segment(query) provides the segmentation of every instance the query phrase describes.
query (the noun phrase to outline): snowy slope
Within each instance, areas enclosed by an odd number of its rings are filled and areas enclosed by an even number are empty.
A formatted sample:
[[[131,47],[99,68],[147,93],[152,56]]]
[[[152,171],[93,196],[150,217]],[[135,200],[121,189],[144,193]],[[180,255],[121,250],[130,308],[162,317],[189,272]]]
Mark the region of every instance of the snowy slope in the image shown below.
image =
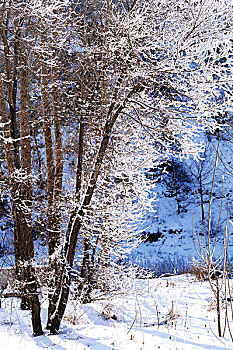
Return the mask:
[[[200,234],[204,234],[205,229],[202,223],[202,212],[198,176],[201,172],[203,191],[204,193],[206,224],[208,223],[209,202],[216,156],[216,149],[218,145],[217,139],[210,141],[205,138],[206,150],[202,160],[196,161],[192,159],[179,161],[175,160],[183,172],[183,177],[186,177],[187,181],[179,175],[177,180],[178,194],[176,197],[174,186],[171,181],[175,182],[170,173],[164,174],[156,186],[157,196],[157,201],[153,212],[149,213],[145,225],[145,236],[148,240],[139,246],[132,254],[131,259],[140,265],[153,269],[159,273],[164,272],[181,272],[188,268],[190,261],[194,258],[198,258],[194,243],[195,237]],[[224,139],[221,139],[219,147],[219,154],[216,172],[215,173],[211,211],[211,222],[210,222],[212,238],[213,243],[219,216],[220,214],[220,223],[217,235],[217,242],[214,255],[217,257],[221,254],[223,245],[223,239],[226,220],[228,218],[229,245],[228,256],[231,261],[233,254],[233,240],[231,234],[233,230],[231,218],[233,218],[233,172],[231,168],[233,164],[233,151],[231,143]]]

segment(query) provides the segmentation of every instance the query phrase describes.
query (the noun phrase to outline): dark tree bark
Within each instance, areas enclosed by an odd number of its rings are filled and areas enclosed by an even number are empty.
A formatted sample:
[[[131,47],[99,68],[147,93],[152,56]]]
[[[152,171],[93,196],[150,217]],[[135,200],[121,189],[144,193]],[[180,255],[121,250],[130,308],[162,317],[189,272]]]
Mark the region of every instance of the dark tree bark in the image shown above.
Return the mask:
[[[4,126],[3,131],[5,139],[5,153],[11,196],[12,212],[14,224],[14,239],[16,274],[19,280],[25,286],[21,288],[22,296],[22,307],[26,308],[29,303],[32,311],[32,320],[33,332],[35,336],[43,334],[40,316],[40,305],[37,293],[37,283],[33,267],[34,251],[31,222],[32,195],[31,160],[31,147],[30,134],[29,111],[29,77],[27,68],[27,59],[24,61],[25,48],[22,40],[22,21],[18,19],[15,22],[15,31],[13,41],[13,52],[10,51],[9,47],[8,36],[7,32],[8,28],[8,20],[4,20],[2,16],[0,26],[0,33],[4,49],[6,85],[5,83],[2,74],[0,78],[0,110]],[[18,99],[19,101],[19,119],[16,112],[16,105]],[[11,14],[8,9],[6,18]],[[7,109],[7,102],[9,106],[9,113]]]

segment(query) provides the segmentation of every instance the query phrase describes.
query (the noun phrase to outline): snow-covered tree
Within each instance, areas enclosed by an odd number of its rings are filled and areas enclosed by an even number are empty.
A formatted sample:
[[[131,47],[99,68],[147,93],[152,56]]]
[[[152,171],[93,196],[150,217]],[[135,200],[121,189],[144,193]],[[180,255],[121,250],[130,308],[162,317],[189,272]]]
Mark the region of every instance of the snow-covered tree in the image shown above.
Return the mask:
[[[26,175],[20,186],[33,188],[31,172],[39,173],[38,166],[31,166],[31,131],[27,128],[32,117],[42,119],[44,145],[46,156],[46,200],[49,235],[50,270],[49,294],[48,327],[51,333],[57,333],[68,301],[71,276],[78,241],[83,246],[80,291],[86,278],[90,284],[96,271],[93,267],[99,261],[102,268],[107,267],[122,246],[127,246],[143,216],[144,210],[150,203],[148,193],[149,189],[144,169],[153,166],[172,154],[182,157],[188,154],[197,156],[202,147],[195,142],[194,136],[202,128],[214,129],[213,115],[225,107],[218,97],[221,89],[226,89],[232,78],[229,69],[231,62],[223,67],[217,63],[224,56],[228,62],[232,59],[230,55],[232,24],[232,6],[230,0],[162,1],[147,0],[117,1],[106,0],[90,1],[16,1],[3,1],[1,8],[1,47],[5,62],[1,68],[1,97],[2,139],[5,143],[5,156],[8,166],[8,178],[12,180],[12,189],[19,183],[17,174]],[[15,197],[16,191],[11,190],[12,211],[22,210],[22,203],[33,203],[31,198]],[[33,253],[28,257],[20,253],[20,258],[24,265],[33,259]],[[23,164],[23,149],[26,141],[27,164]],[[15,211],[15,226],[24,222]],[[29,233],[33,222],[30,218],[26,220]],[[21,122],[20,115],[30,120]],[[68,163],[75,167],[71,172]],[[30,233],[30,243],[34,244]]]

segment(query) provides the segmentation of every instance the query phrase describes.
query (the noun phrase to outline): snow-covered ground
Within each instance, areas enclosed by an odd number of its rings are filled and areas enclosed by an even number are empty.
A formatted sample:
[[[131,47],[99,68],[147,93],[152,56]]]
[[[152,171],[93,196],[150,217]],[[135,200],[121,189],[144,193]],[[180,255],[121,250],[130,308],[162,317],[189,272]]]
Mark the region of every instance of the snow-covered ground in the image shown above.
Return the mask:
[[[217,334],[216,312],[213,294],[209,287],[208,282],[200,282],[190,275],[178,275],[173,277],[145,280],[137,280],[130,293],[120,294],[93,302],[82,306],[74,299],[70,302],[63,321],[60,334],[56,336],[50,336],[46,333],[39,337],[33,337],[30,322],[30,312],[19,310],[19,301],[15,299],[5,299],[0,310],[0,349],[19,350],[49,349],[60,350],[85,350],[89,349],[96,350],[124,350],[183,349],[187,350],[196,349],[233,349],[233,345],[228,332],[220,339]],[[46,300],[42,300],[42,316],[44,323],[46,318]],[[224,329],[224,321],[225,309],[223,304],[222,313],[222,324]],[[230,316],[230,328],[233,328],[233,323]]]

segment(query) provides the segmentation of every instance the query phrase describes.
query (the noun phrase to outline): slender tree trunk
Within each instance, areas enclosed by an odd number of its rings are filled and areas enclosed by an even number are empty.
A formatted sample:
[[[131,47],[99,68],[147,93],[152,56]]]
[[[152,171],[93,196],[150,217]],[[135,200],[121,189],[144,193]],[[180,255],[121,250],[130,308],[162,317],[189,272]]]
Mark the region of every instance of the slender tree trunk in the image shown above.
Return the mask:
[[[83,290],[86,282],[87,282],[87,277],[89,273],[90,265],[90,255],[89,257],[90,251],[90,244],[89,239],[85,237],[84,240],[83,244],[84,248],[83,260],[82,262],[81,271],[80,278],[81,276],[81,281],[79,285],[79,295],[81,296],[83,291],[84,291],[83,300],[83,302],[87,302],[88,296],[86,293],[87,292]]]
[[[50,106],[48,76],[48,71],[45,62],[42,62],[41,92],[42,98],[43,122],[43,128],[45,143],[46,160],[47,170],[47,202],[48,202],[47,206],[48,224],[47,222],[49,241],[49,256],[53,255],[55,242],[54,235],[54,200],[53,202],[54,194],[55,170],[55,163],[53,151],[52,130],[51,120],[52,114]],[[44,57],[41,59],[44,60]]]
[[[220,338],[222,336],[221,331],[221,311],[220,300],[220,296],[219,283],[217,277],[216,278],[216,296],[217,316],[218,330],[218,334]]]
[[[21,229],[24,233],[26,244],[25,250],[28,249],[29,251],[29,256],[34,257],[32,237],[31,218],[32,197],[31,158],[30,126],[29,117],[29,78],[28,74],[27,69],[21,68],[19,72],[20,103],[19,118],[20,125],[21,147],[21,168],[23,180],[20,186],[20,200],[21,204],[20,219]],[[21,307],[22,309],[26,309],[30,308],[30,302],[26,295],[26,289],[22,292],[25,294],[22,298]],[[26,276],[23,276],[21,280],[26,280]],[[25,64],[21,61],[21,65]],[[23,275],[25,274],[23,270],[22,272]]]
[[[47,172],[47,214],[48,220],[47,224],[48,232],[49,263],[49,271],[50,275],[48,283],[49,291],[49,299],[48,318],[50,318],[52,314],[51,304],[51,300],[55,286],[57,278],[58,278],[57,273],[58,274],[56,263],[52,257],[53,252],[54,253],[57,242],[55,223],[54,191],[55,183],[55,163],[53,149],[52,132],[51,117],[52,112],[51,112],[49,91],[48,80],[48,72],[44,56],[42,58],[43,62],[42,63],[41,91],[42,97],[43,121],[43,127],[45,143],[46,158]],[[45,40],[44,36],[42,40]],[[47,326],[48,329],[48,323]]]
[[[51,278],[49,282],[49,299],[48,316],[48,320],[50,319],[53,312],[52,306],[53,291],[56,285],[59,272],[58,267],[57,258],[52,256],[56,249],[59,243],[60,239],[61,213],[60,203],[61,203],[62,188],[63,170],[63,154],[62,139],[60,122],[59,109],[59,101],[58,92],[56,84],[56,69],[52,69],[52,74],[53,84],[51,93],[52,101],[52,108],[53,120],[55,143],[55,156],[56,162],[52,161],[55,166],[52,173],[50,178],[51,188],[52,195],[49,196],[51,203],[52,212],[50,217],[48,221],[50,225],[49,230],[49,249],[50,265],[49,269],[51,274]],[[48,92],[47,90],[46,98],[49,98]],[[49,329],[49,321],[47,324],[47,329]],[[45,82],[47,87],[47,82]]]
[[[88,283],[87,296],[90,296],[90,294],[92,291],[94,287],[94,267],[96,252],[96,248],[99,241],[99,234],[96,239],[96,242],[92,249],[92,254],[91,254],[89,266],[88,271]]]
[[[54,204],[54,228],[53,237],[50,243],[50,253],[54,252],[58,244],[60,239],[61,213],[60,205],[61,201],[62,190],[63,170],[63,153],[62,138],[60,121],[59,108],[59,102],[58,89],[56,85],[57,76],[56,73],[56,69],[53,69],[52,73],[53,85],[51,94],[52,94],[53,115],[53,119],[55,142],[55,151],[56,163],[54,185],[54,196],[53,200]]]
[[[199,188],[201,200],[201,204],[202,216],[202,222],[206,221],[205,220],[205,216],[204,203],[203,189],[202,180],[202,176],[200,173],[199,178],[199,184],[200,188]]]

